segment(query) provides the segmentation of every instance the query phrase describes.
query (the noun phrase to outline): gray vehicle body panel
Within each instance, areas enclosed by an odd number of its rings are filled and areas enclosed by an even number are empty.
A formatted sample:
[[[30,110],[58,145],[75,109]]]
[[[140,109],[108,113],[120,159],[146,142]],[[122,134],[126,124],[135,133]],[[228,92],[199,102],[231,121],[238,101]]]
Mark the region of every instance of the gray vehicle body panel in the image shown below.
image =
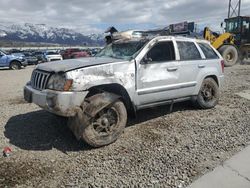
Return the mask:
[[[39,64],[37,67],[37,69],[46,71],[51,72],[65,72],[76,69],[91,66],[105,64],[114,62],[118,61],[117,59],[109,58],[101,58],[91,57],[87,57],[85,58],[72,59],[66,60],[53,62],[49,62],[45,64]]]

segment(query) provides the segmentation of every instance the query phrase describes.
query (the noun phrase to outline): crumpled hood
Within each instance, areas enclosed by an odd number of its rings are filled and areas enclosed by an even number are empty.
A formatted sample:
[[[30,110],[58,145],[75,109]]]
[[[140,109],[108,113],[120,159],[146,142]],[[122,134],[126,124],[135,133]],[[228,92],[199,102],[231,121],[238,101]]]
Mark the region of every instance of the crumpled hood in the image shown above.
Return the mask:
[[[50,72],[64,72],[75,69],[80,68],[91,66],[99,65],[104,64],[118,62],[123,60],[118,59],[102,57],[88,57],[88,58],[70,59],[67,60],[50,62],[37,65],[36,69],[42,70]]]

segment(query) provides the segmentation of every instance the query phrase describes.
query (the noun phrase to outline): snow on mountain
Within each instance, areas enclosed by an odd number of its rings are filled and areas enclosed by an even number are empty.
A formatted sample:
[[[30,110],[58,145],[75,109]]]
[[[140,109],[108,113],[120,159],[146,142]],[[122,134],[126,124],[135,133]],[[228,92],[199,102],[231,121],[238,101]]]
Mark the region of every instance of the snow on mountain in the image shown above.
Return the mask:
[[[7,35],[4,31],[0,31],[0,37],[5,37]]]
[[[103,45],[104,43],[104,36],[101,34],[95,34],[85,35],[81,33],[77,32],[72,29],[62,28],[58,28],[46,26],[45,24],[33,24],[29,23],[21,24],[14,24],[0,23],[0,40],[3,39],[16,41],[31,42],[39,42],[52,43],[72,45]]]

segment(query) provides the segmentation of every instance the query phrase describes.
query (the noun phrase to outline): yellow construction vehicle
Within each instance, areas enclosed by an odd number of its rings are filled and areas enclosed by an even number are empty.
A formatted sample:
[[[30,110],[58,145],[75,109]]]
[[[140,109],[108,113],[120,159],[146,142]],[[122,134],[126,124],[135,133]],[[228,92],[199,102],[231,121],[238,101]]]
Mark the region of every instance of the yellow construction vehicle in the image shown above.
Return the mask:
[[[221,34],[220,34],[213,32],[207,27],[204,30],[204,38],[209,41],[210,41],[213,46],[220,52],[223,57],[225,61],[225,66],[231,66],[235,65],[238,61],[242,61],[244,59],[249,59],[250,57],[250,17],[244,16],[238,16],[231,18],[225,19],[226,26],[225,31],[225,33]]]

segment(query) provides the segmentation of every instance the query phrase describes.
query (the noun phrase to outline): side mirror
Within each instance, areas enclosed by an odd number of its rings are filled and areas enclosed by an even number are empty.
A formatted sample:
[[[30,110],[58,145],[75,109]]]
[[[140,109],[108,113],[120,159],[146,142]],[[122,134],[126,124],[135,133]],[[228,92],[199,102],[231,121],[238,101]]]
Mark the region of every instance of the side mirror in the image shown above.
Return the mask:
[[[152,59],[150,58],[144,57],[141,62],[143,63],[141,64],[148,64],[152,62]]]

